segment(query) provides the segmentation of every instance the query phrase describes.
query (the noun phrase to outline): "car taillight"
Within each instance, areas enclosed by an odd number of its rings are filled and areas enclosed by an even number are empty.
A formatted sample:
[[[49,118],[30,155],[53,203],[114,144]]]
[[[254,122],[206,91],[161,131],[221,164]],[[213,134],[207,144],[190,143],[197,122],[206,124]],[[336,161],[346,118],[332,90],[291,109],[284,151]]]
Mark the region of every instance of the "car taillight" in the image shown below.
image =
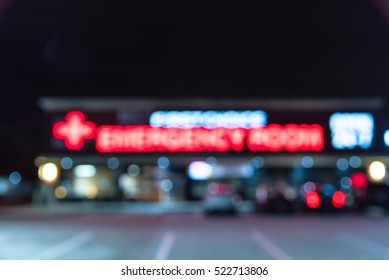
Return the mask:
[[[344,193],[340,191],[336,191],[332,196],[332,200],[331,201],[332,205],[336,208],[340,208],[344,206],[346,201],[346,197]]]
[[[368,183],[368,179],[366,175],[365,174],[361,172],[356,172],[358,173],[354,173],[350,176],[351,184],[354,188],[362,189],[367,187]]]
[[[305,198],[307,206],[310,208],[316,208],[320,206],[321,202],[321,200],[317,192],[312,191],[307,193]]]

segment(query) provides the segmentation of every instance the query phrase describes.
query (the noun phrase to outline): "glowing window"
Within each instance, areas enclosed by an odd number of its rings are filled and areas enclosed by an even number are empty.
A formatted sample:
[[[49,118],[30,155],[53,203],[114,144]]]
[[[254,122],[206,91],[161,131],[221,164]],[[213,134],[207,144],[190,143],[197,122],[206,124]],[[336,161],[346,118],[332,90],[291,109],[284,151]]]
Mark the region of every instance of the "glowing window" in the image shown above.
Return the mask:
[[[205,180],[209,178],[211,176],[212,172],[212,166],[207,163],[203,161],[195,161],[191,163],[188,168],[188,173],[189,177],[193,180]]]
[[[84,178],[93,177],[96,173],[96,167],[92,165],[79,165],[75,167],[74,172],[75,176],[78,177],[86,177]]]

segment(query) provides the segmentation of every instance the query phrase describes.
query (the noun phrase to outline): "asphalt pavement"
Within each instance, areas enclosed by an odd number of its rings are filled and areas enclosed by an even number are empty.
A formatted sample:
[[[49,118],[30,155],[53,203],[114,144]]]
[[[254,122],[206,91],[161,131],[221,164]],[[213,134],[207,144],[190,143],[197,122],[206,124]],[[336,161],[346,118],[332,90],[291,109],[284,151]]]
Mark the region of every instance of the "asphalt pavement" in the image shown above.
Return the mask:
[[[159,205],[149,206],[148,211],[140,211],[146,204],[131,207],[121,203],[77,203],[64,205],[4,207],[0,209],[0,259],[23,260],[44,259],[96,260],[155,259],[189,260],[220,259],[260,259],[335,260],[342,259],[359,260],[389,259],[389,219],[387,215],[371,214],[313,214],[301,213],[283,216],[266,215],[242,211],[235,215],[204,215],[199,204],[186,205],[179,211],[162,211],[166,206]]]

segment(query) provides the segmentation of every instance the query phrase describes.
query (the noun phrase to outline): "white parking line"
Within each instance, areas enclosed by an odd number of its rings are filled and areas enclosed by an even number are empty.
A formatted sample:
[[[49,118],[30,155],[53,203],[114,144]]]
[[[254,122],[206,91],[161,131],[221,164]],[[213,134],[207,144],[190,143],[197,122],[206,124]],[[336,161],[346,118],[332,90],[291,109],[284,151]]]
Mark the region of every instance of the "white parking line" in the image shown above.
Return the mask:
[[[84,231],[51,247],[31,258],[31,259],[40,260],[55,259],[64,254],[83,245],[91,240],[93,237],[92,233],[89,231]]]
[[[167,259],[174,242],[176,238],[176,234],[174,232],[170,231],[169,231],[164,234],[162,241],[154,258],[156,260],[165,260]]]
[[[376,255],[385,259],[389,259],[389,247],[385,246],[364,238],[360,237],[356,235],[345,232],[339,232],[336,237],[340,241],[364,251],[374,255]]]
[[[292,258],[285,252],[261,232],[258,230],[254,230],[250,233],[252,238],[256,243],[258,245],[263,249],[270,255],[275,259],[282,260],[291,260]]]

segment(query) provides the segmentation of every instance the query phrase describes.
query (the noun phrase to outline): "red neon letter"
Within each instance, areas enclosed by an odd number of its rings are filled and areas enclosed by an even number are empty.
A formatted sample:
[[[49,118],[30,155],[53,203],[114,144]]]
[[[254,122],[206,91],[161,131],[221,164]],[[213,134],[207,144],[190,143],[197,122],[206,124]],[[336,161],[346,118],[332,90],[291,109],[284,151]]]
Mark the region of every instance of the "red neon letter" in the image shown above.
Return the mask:
[[[232,146],[232,148],[236,151],[237,151],[241,150],[244,146],[244,142],[246,135],[247,134],[245,129],[241,129],[237,128],[239,129],[231,129],[227,130],[228,135],[230,139]]]
[[[255,128],[250,130],[248,134],[247,143],[248,148],[253,151],[259,150],[263,151],[267,150],[267,139],[268,139],[266,130],[265,130],[263,126],[262,128]]]
[[[302,125],[301,128],[303,132],[304,130],[304,138],[302,142],[303,142],[301,149],[305,151],[310,150],[319,151],[323,148],[324,144],[324,139],[322,126],[315,124],[311,125]]]
[[[282,135],[283,133],[283,127],[280,125],[276,124],[272,124],[266,127],[266,128],[268,135],[267,140],[268,138],[267,146],[270,151],[279,151],[283,149],[284,147],[283,139]]]
[[[300,145],[299,140],[299,130],[297,125],[295,124],[289,124],[285,126],[284,133],[284,142],[286,145],[286,150],[293,152],[297,151],[298,150]]]
[[[112,145],[111,128],[110,126],[101,126],[103,127],[99,127],[97,131],[96,142],[96,149],[101,152],[103,152],[112,151],[113,149]]]

